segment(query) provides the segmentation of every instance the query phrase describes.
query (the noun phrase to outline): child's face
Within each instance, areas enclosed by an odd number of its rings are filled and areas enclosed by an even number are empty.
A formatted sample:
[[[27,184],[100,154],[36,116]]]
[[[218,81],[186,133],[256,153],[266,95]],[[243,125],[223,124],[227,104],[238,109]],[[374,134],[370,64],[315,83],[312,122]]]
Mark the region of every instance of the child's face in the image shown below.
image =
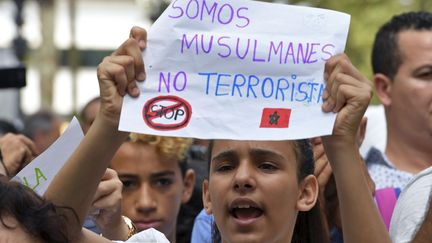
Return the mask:
[[[264,242],[268,243],[277,242],[291,242],[292,235],[298,210],[309,210],[315,202],[316,195],[309,193],[305,188],[304,182],[298,182],[298,165],[293,142],[285,141],[239,141],[219,140],[214,142],[211,158],[209,181],[204,183],[204,193],[203,198],[207,213],[213,214],[224,242]],[[310,204],[305,207],[305,200]]]
[[[140,231],[153,227],[166,235],[168,239],[173,240],[175,236],[175,228],[177,217],[181,203],[187,202],[190,198],[193,187],[193,174],[191,179],[190,171],[187,172],[185,178],[182,177],[178,160],[174,159],[169,160],[163,159],[158,155],[154,146],[146,145],[138,143],[126,142],[118,150],[111,163],[111,167],[116,170],[120,179],[123,183],[123,197],[122,204],[123,214],[131,219]]]

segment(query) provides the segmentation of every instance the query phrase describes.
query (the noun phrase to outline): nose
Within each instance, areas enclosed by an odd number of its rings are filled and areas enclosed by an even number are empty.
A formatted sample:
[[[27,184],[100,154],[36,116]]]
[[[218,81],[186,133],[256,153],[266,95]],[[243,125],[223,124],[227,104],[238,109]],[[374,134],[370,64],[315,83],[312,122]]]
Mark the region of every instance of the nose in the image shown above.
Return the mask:
[[[154,197],[154,194],[150,185],[146,184],[142,184],[140,188],[139,193],[137,193],[135,201],[135,206],[137,211],[144,214],[148,214],[154,211],[156,211],[157,205],[157,203]]]
[[[246,193],[254,190],[256,186],[256,183],[254,175],[254,169],[252,164],[248,161],[244,161],[239,163],[239,165],[234,176],[234,190],[235,190],[240,193]]]

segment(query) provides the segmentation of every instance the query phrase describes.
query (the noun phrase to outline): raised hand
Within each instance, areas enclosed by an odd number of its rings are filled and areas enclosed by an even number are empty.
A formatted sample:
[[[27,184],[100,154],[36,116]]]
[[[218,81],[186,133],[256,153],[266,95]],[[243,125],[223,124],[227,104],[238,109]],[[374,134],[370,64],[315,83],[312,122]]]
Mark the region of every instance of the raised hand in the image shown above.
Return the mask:
[[[98,66],[97,73],[100,88],[101,104],[100,112],[103,115],[115,124],[118,124],[119,116],[124,95],[128,94],[136,98],[140,92],[136,82],[145,80],[145,71],[142,56],[142,51],[145,49],[147,33],[144,29],[137,27],[132,27],[129,38],[111,55],[104,58],[103,62]]]
[[[122,189],[123,185],[117,175],[116,171],[108,168],[103,176],[95,194],[90,211],[94,213],[92,218],[101,231],[103,236],[112,240],[122,240],[127,239],[128,229],[123,220],[122,215]]]
[[[325,69],[325,78],[327,82],[326,88],[323,95],[324,101],[322,108],[324,112],[338,112],[333,130],[333,136],[329,137],[340,139],[340,138],[347,139],[351,142],[355,142],[357,130],[364,113],[368,106],[372,95],[372,84],[367,78],[356,69],[345,54],[341,54],[331,58],[326,62]]]

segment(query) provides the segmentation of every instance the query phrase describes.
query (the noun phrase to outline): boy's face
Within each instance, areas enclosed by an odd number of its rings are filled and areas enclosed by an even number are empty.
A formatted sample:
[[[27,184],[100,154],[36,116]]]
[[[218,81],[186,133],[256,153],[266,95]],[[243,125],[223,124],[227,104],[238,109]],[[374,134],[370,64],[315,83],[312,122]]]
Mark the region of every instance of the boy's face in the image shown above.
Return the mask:
[[[126,142],[118,150],[111,163],[111,167],[116,170],[120,179],[123,183],[123,195],[122,206],[123,214],[131,219],[140,231],[153,227],[166,235],[168,239],[173,240],[175,237],[175,229],[177,217],[181,203],[187,202],[191,195],[193,187],[193,172],[188,171],[183,180],[179,163],[176,159],[163,159],[158,155],[154,146],[146,145],[138,143]]]
[[[313,204],[305,206],[305,199],[310,199],[311,195],[316,199],[316,195],[305,194],[304,181],[299,184],[297,175],[298,167],[293,143],[286,141],[237,141],[219,140],[214,142],[211,158],[209,181],[204,183],[204,190],[203,199],[207,213],[211,213],[215,216],[215,220],[224,242],[291,242],[292,235],[298,210],[309,210],[315,202],[313,198]],[[315,190],[317,185],[315,179]]]

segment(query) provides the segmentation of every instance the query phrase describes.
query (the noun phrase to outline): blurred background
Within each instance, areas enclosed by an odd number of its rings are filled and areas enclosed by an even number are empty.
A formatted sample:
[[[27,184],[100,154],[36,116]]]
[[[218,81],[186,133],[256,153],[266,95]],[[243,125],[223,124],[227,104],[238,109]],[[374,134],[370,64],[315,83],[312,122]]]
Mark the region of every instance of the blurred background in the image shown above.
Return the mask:
[[[136,25],[148,28],[167,6],[171,0],[0,0],[0,119],[5,119],[17,124],[22,117],[40,110],[51,110],[65,117],[76,114],[89,100],[98,95],[98,86],[96,76],[96,68],[103,58],[108,55],[125,40],[131,27]],[[367,76],[371,78],[370,55],[372,42],[378,27],[389,19],[392,15],[411,10],[419,10],[432,11],[432,0],[267,0],[267,2],[277,2],[325,8],[345,12],[352,15],[348,42],[346,51],[356,66]]]

